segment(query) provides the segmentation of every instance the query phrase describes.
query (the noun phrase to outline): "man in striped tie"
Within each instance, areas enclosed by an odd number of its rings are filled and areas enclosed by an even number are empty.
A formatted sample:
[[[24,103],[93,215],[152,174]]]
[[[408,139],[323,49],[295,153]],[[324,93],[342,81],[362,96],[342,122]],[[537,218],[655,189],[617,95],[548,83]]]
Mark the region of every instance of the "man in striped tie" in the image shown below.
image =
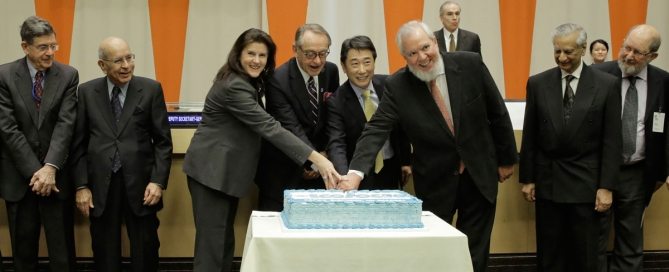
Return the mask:
[[[324,100],[335,91],[339,85],[338,69],[334,63],[328,62],[326,58],[330,52],[331,39],[327,31],[321,26],[317,24],[305,24],[297,29],[293,46],[294,57],[276,69],[273,80],[267,84],[266,101],[267,112],[280,121],[282,125],[316,150],[325,153],[327,138],[325,134],[325,111]],[[298,165],[269,143],[265,142],[256,180],[260,189],[259,204],[259,209],[277,211],[282,210],[284,189],[311,189],[326,188],[324,182],[310,164]]]
[[[73,251],[73,234],[71,213],[72,185],[70,179],[64,176],[76,117],[76,91],[78,83],[78,71],[72,67],[55,61],[55,54],[59,47],[56,38],[55,31],[49,21],[32,15],[23,22],[20,32],[22,40],[21,45],[25,57],[0,66],[0,148],[3,152],[0,156],[0,172],[3,176],[0,194],[6,202],[14,263],[16,271],[37,271],[40,227],[44,226],[48,250],[50,271],[72,271]]]

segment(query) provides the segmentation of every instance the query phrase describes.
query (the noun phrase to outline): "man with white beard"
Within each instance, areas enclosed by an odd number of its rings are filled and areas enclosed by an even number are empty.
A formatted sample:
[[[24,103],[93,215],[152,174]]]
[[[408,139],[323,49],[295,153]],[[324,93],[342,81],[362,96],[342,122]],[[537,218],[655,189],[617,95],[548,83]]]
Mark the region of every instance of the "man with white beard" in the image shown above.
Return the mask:
[[[665,92],[669,89],[669,73],[650,64],[657,56],[661,41],[660,33],[651,25],[639,25],[632,28],[627,35],[620,51],[618,60],[591,66],[622,79],[620,93],[623,104],[623,113],[626,108],[637,108],[631,112],[635,117],[628,119],[623,117],[623,151],[629,143],[628,155],[623,154],[619,183],[613,194],[613,207],[601,222],[602,232],[600,236],[599,260],[602,271],[607,271],[607,258],[606,253],[612,217],[614,224],[614,248],[608,265],[611,271],[642,271],[643,257],[643,215],[645,208],[649,203],[654,190],[667,180],[665,152],[666,135],[664,117],[668,97]],[[630,120],[630,125],[624,125],[625,120]]]
[[[452,222],[454,213],[458,212],[457,228],[468,236],[469,248],[475,271],[486,271],[489,252],[490,238],[496,208],[497,184],[509,178],[513,173],[513,166],[517,160],[517,152],[510,118],[500,93],[479,54],[468,52],[456,52],[440,55],[436,39],[432,31],[423,22],[411,21],[400,27],[397,36],[397,44],[407,64],[407,68],[401,69],[387,79],[385,92],[374,115],[368,123],[359,140],[349,167],[349,174],[338,183],[339,189],[348,190],[357,189],[362,178],[373,170],[376,155],[382,147],[392,129],[398,127],[407,135],[413,146],[413,172],[416,195],[423,201],[423,209],[434,213],[447,222]]]

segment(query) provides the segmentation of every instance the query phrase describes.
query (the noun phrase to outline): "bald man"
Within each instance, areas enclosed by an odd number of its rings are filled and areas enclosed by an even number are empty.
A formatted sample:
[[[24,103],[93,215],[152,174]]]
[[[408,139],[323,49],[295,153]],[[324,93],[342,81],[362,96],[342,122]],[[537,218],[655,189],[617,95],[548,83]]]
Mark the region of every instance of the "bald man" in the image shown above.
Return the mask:
[[[634,272],[643,270],[643,212],[650,201],[655,188],[661,186],[667,177],[665,151],[666,135],[664,117],[666,111],[667,97],[666,92],[669,88],[669,73],[650,64],[658,55],[661,39],[659,32],[651,25],[638,25],[629,30],[617,60],[591,66],[622,79],[620,93],[623,104],[623,154],[619,184],[613,193],[613,208],[602,221],[602,232],[600,236],[600,266],[604,272],[609,265],[611,271],[629,271]],[[607,265],[606,252],[612,215],[614,224],[614,247],[610,262]],[[633,118],[626,118],[629,114]]]
[[[160,83],[154,80],[133,75],[135,64],[135,57],[126,41],[119,38],[111,37],[103,40],[98,50],[99,58],[97,63],[106,76],[84,83],[79,86],[73,157],[77,208],[86,216],[90,216],[93,253],[97,271],[121,271],[121,223],[125,222],[130,242],[132,271],[157,271],[159,242],[157,232],[159,221],[156,214],[162,207],[162,192],[167,186],[171,163],[172,144],[163,92]]]

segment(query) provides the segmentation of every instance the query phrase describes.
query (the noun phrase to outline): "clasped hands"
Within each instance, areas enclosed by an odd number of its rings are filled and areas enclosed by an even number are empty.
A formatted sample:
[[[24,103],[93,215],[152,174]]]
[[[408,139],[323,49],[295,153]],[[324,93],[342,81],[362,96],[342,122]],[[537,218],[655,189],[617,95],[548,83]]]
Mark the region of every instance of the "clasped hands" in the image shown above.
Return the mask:
[[[49,196],[52,191],[57,193],[61,191],[56,187],[56,182],[55,178],[57,169],[53,166],[47,164],[34,173],[30,181],[29,185],[34,193],[40,196]]]

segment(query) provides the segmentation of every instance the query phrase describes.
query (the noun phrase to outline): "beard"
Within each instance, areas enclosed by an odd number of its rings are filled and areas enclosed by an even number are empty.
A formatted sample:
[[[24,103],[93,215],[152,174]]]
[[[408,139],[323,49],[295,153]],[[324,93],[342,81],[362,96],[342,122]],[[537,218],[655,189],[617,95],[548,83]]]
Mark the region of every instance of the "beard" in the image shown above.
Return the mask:
[[[436,59],[434,66],[430,70],[425,72],[415,68],[412,65],[408,65],[409,71],[413,74],[419,79],[424,82],[429,82],[437,78],[440,74],[444,72],[444,66],[443,61],[440,56]]]
[[[626,63],[625,62],[623,58],[619,58],[618,61],[618,65],[624,76],[625,75],[636,75],[642,71],[640,70],[643,70],[647,64],[648,63],[639,63],[636,65],[630,65]]]

